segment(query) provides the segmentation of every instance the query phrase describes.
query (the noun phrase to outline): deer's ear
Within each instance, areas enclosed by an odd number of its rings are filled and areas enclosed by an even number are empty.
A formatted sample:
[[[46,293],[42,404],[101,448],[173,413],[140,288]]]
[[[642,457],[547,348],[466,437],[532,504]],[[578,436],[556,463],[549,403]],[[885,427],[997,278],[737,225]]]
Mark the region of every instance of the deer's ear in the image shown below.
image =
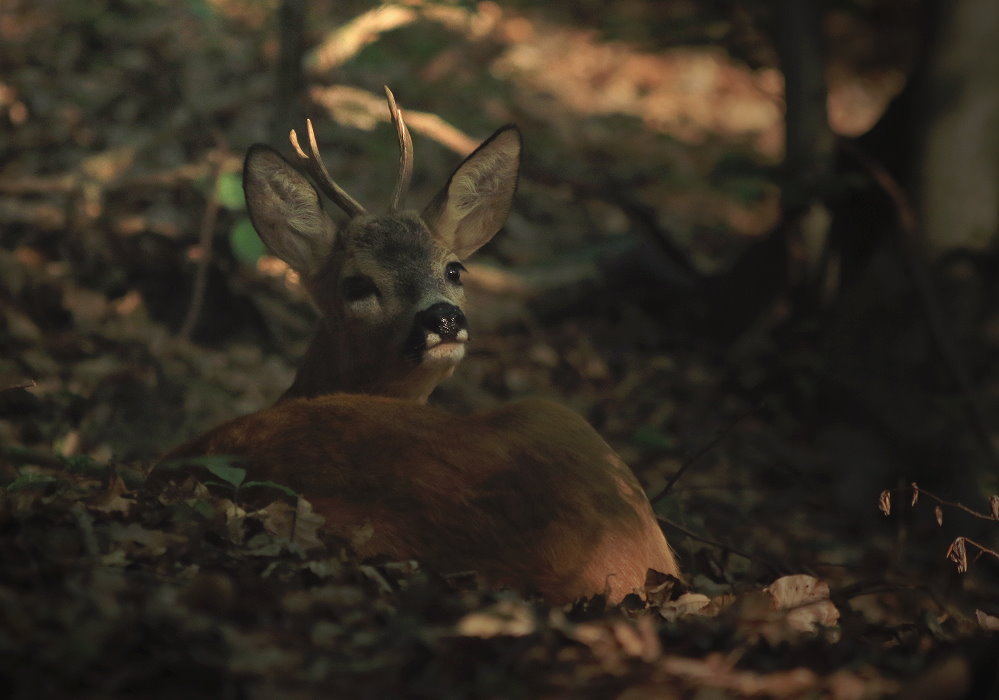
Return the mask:
[[[335,225],[323,209],[317,192],[310,182],[276,151],[266,146],[258,144],[250,148],[245,161],[243,183],[248,210],[254,227],[269,250],[305,278],[314,276],[320,269],[333,245],[335,237]]]
[[[521,137],[518,129],[511,125],[502,128],[495,133],[458,166],[444,187],[425,208],[422,217],[437,239],[462,259],[468,257],[493,237],[506,221],[518,180],[521,146]]]

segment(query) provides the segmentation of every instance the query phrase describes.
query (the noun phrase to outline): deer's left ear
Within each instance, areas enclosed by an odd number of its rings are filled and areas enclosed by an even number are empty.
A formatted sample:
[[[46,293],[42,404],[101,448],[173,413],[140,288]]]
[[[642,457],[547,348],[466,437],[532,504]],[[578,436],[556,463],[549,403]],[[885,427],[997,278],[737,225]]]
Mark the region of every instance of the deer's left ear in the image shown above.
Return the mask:
[[[256,230],[269,250],[307,279],[317,273],[333,246],[335,235],[335,226],[323,209],[317,192],[310,182],[279,154],[268,146],[254,145],[248,152],[244,166],[244,191],[251,220]]]
[[[505,223],[510,210],[518,179],[522,138],[518,129],[511,125],[498,130],[457,167],[444,187],[424,209],[422,217],[437,239],[462,259],[468,257],[491,239]]]

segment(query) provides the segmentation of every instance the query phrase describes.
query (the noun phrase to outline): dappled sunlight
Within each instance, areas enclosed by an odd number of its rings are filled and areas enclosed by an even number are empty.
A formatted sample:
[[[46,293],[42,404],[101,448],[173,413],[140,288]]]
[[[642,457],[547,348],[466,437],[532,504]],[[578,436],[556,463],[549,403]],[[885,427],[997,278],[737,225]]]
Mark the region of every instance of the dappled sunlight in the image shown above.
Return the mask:
[[[694,143],[710,136],[724,136],[750,142],[764,155],[776,159],[781,147],[781,76],[772,69],[751,71],[735,62],[717,48],[677,48],[654,54],[639,51],[623,43],[602,41],[591,32],[547,26],[522,35],[533,40],[511,45],[493,68],[499,76],[555,96],[565,107],[582,115],[624,114],[640,118],[648,129]]]

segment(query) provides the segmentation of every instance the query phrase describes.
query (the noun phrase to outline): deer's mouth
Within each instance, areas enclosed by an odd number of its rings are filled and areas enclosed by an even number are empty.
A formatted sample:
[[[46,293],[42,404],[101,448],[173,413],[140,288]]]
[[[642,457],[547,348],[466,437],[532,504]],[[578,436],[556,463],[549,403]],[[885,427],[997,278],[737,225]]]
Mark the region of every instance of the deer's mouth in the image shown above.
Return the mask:
[[[456,364],[464,357],[468,334],[467,330],[461,329],[452,337],[443,337],[436,333],[431,332],[426,334],[422,356],[422,362],[434,364],[443,363]]]
[[[406,345],[405,355],[416,364],[423,365],[456,364],[463,359],[465,352],[465,347],[469,337],[467,329],[462,328],[451,334],[444,335],[430,331],[422,331],[412,333]]]

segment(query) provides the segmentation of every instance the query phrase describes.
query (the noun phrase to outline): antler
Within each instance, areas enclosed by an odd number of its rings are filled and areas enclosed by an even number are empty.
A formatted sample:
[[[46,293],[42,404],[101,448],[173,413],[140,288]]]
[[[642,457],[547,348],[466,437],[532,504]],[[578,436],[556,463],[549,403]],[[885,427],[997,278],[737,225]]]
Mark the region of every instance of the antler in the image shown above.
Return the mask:
[[[363,206],[332,180],[321,158],[311,120],[306,119],[307,132],[311,154],[306,154],[301,147],[295,129],[290,130],[290,141],[299,158],[306,167],[319,187],[323,192],[349,215],[353,217],[366,213]]]
[[[400,208],[408,190],[413,170],[413,148],[411,136],[403,118],[401,110],[398,106],[391,90],[386,85],[384,89],[387,100],[392,122],[396,129],[400,152],[399,170],[398,177],[390,205],[391,212]]]

